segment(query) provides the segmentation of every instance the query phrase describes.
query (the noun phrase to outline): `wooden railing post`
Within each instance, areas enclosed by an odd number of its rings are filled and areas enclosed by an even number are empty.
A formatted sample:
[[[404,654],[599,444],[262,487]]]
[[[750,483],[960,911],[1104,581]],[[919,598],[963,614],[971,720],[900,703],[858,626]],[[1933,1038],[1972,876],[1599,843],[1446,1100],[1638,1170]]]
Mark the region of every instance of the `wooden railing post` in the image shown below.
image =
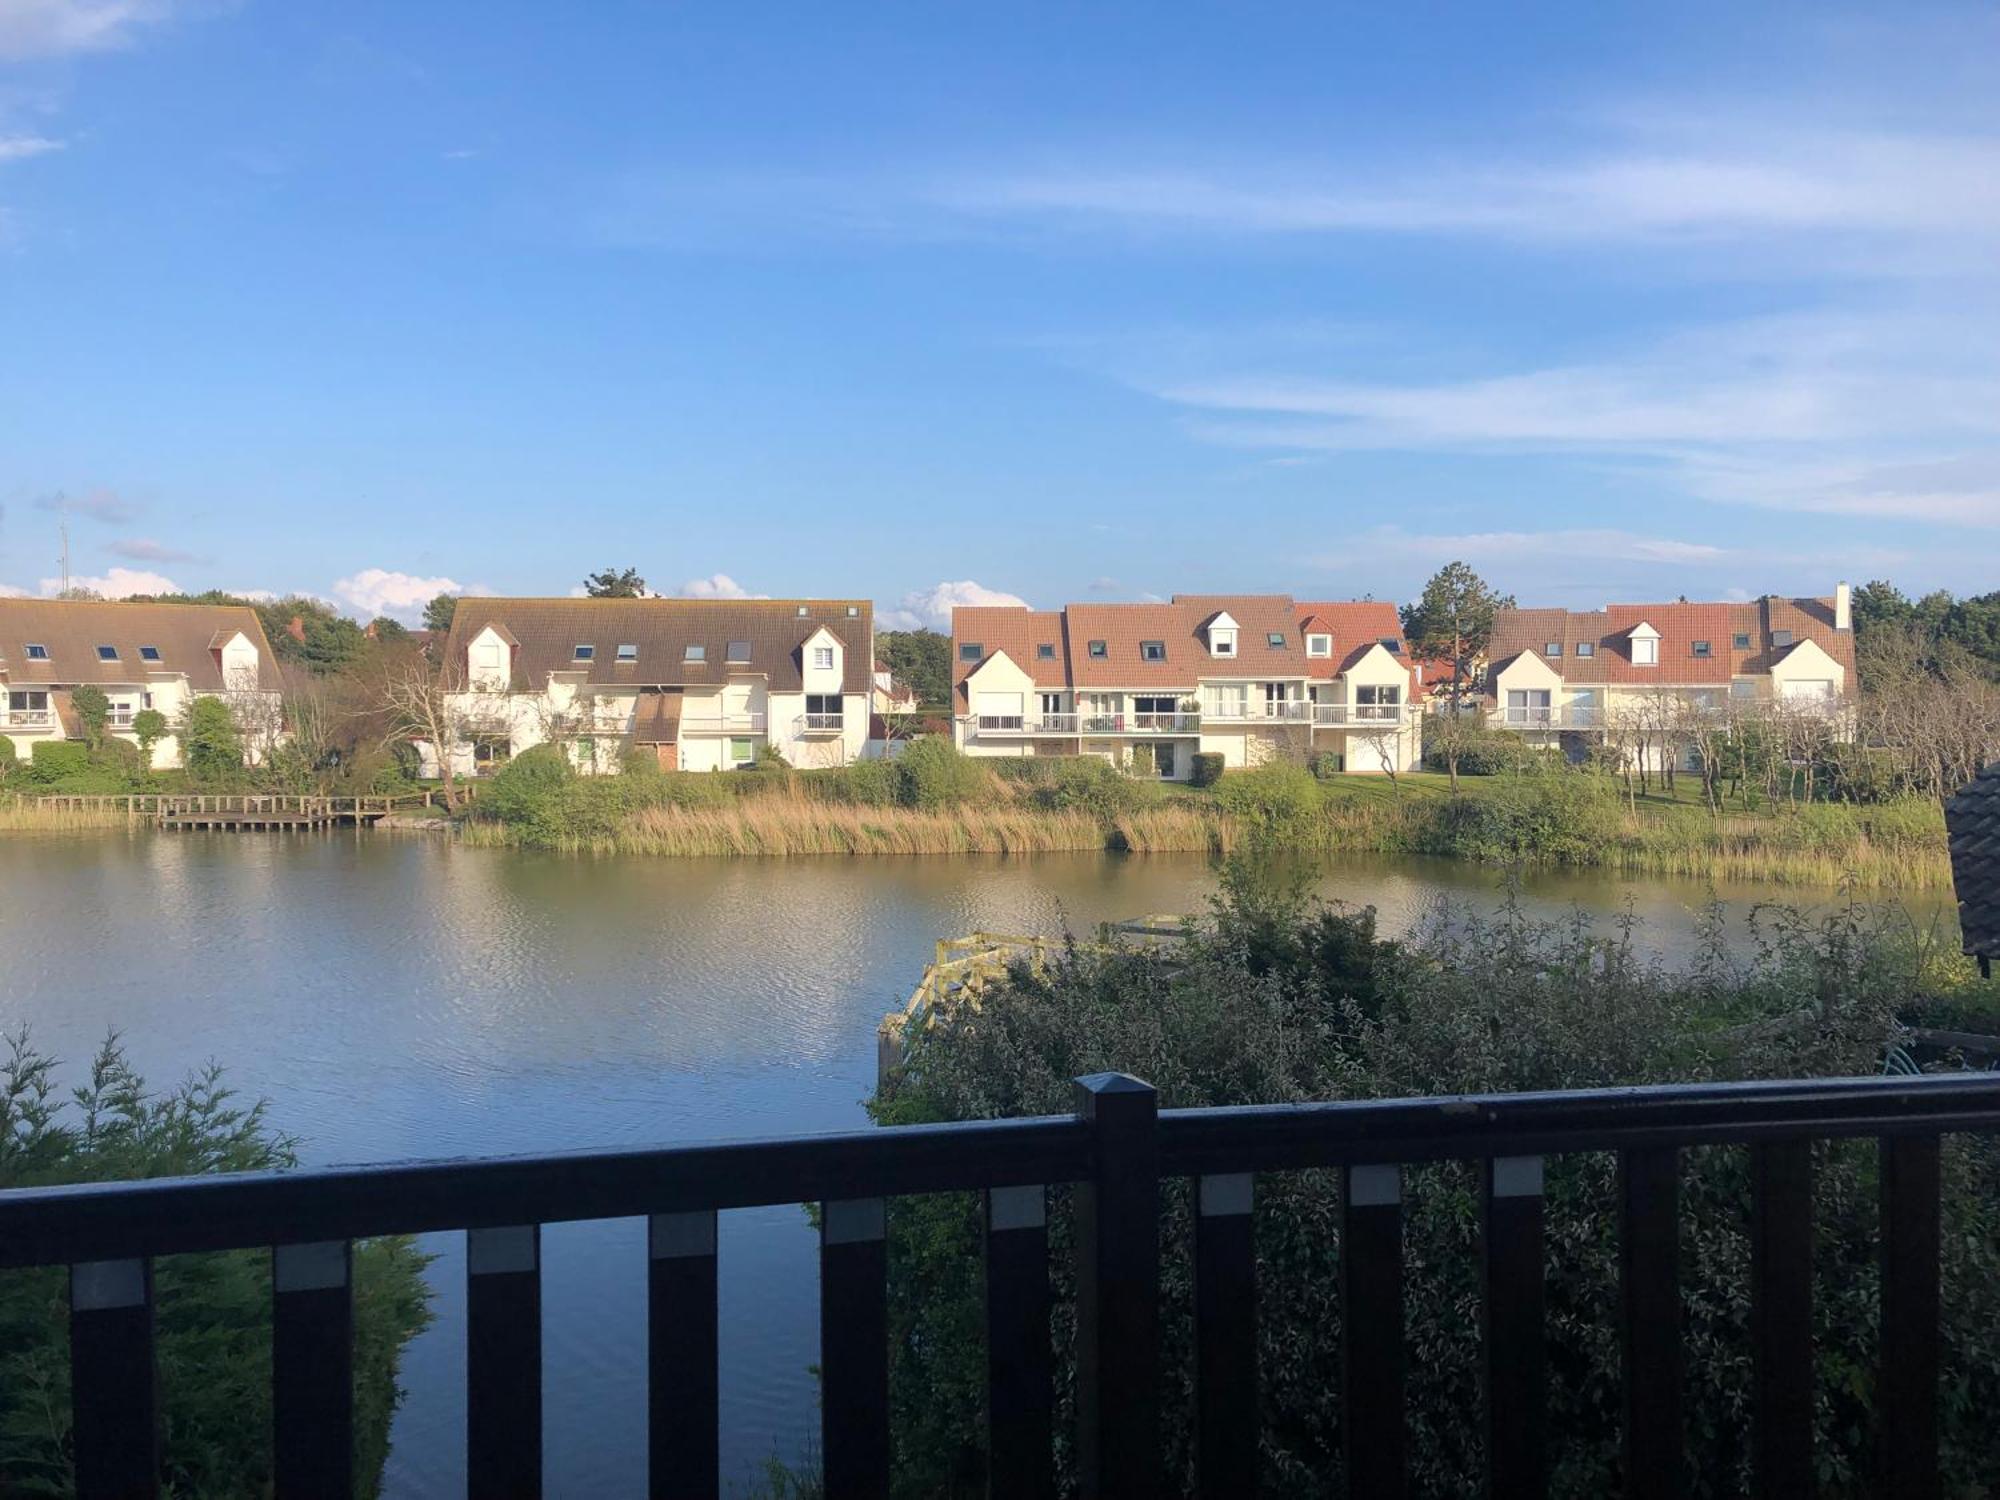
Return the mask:
[[[1631,1500],[1677,1500],[1687,1492],[1682,1386],[1681,1302],[1679,1280],[1679,1153],[1674,1147],[1652,1147],[1619,1154],[1621,1339],[1624,1392],[1624,1494]]]
[[[821,1385],[824,1494],[828,1500],[877,1500],[888,1495],[890,1480],[886,1231],[885,1199],[830,1200],[821,1205]]]
[[[1338,1275],[1342,1326],[1342,1411],[1346,1457],[1346,1494],[1353,1500],[1396,1500],[1407,1491],[1402,1214],[1402,1169],[1397,1164],[1356,1164],[1345,1169]]]
[[[655,1500],[705,1500],[720,1493],[717,1264],[717,1213],[708,1210],[652,1215],[649,1220],[648,1359],[649,1495]]]
[[[1249,1500],[1257,1494],[1259,1442],[1258,1355],[1253,1224],[1254,1178],[1248,1173],[1203,1176],[1197,1179],[1194,1268],[1196,1371],[1196,1492],[1201,1500]]]
[[[1939,1463],[1940,1307],[1940,1141],[1936,1135],[1886,1137],[1880,1141],[1881,1373],[1876,1419],[1881,1451],[1880,1493],[1902,1500],[1934,1500],[1941,1492]]]
[[[1488,1159],[1483,1174],[1482,1266],[1484,1325],[1484,1400],[1487,1438],[1488,1494],[1494,1500],[1545,1494],[1547,1473],[1546,1432],[1545,1277],[1543,1219],[1543,1158],[1523,1156]]]
[[[541,1316],[538,1225],[472,1229],[467,1235],[467,1415],[468,1485],[470,1495],[530,1500],[540,1496],[542,1475]]]
[[[72,1435],[77,1500],[121,1500],[157,1494],[159,1477],[158,1394],[153,1341],[153,1281],[150,1260],[133,1259],[76,1264],[70,1268],[70,1301]]]
[[[305,1497],[347,1500],[353,1495],[354,1397],[352,1366],[353,1306],[350,1244],[346,1240],[278,1246],[273,1253],[273,1479],[277,1500],[301,1500]]]
[[[1093,1131],[1093,1172],[1075,1191],[1077,1307],[1076,1358],[1079,1479],[1086,1500],[1157,1496],[1162,1484],[1159,1407],[1159,1213],[1157,1094],[1150,1084],[1123,1074],[1101,1073],[1075,1080],[1076,1113]]]
[[[1045,1186],[992,1188],[985,1196],[985,1299],[988,1388],[988,1496],[1036,1500],[1055,1495],[1053,1456],[1053,1348],[1050,1323],[1051,1303]]]

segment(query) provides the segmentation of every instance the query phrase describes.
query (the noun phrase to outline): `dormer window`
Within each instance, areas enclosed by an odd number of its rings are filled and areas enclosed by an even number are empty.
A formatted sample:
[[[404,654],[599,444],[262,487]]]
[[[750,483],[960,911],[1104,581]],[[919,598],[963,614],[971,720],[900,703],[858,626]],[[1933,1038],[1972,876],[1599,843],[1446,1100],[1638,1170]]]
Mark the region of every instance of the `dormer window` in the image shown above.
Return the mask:
[[[622,643],[617,646],[616,660],[621,663],[635,663],[638,655],[638,646],[634,643]]]
[[[141,645],[139,649],[140,656],[143,661],[158,663],[162,660],[160,649],[156,646],[150,645]]]
[[[963,663],[976,663],[983,658],[983,644],[972,642],[960,643],[958,650],[959,660]]]
[[[594,645],[586,643],[580,643],[573,646],[573,660],[587,662],[594,660]]]
[[[751,659],[751,642],[747,640],[732,640],[727,643],[726,652],[726,661],[730,663],[749,663]]]
[[[683,662],[694,663],[704,663],[706,658],[706,649],[705,644],[688,643],[684,645]]]
[[[116,646],[100,644],[96,648],[97,658],[103,662],[116,662],[120,658]]]
[[[1211,656],[1219,658],[1232,658],[1237,655],[1238,623],[1226,612],[1221,612],[1210,618],[1206,627]]]
[[[1151,662],[1165,661],[1167,656],[1165,641],[1160,640],[1145,640],[1140,643],[1141,656],[1143,660]]]
[[[50,659],[49,651],[45,644],[29,643],[25,647],[26,660],[34,661],[46,661]]]
[[[1634,637],[1631,642],[1632,661],[1638,665],[1657,665],[1658,655],[1658,639],[1654,637]]]
[[[1105,659],[1108,655],[1108,649],[1106,641],[1101,639],[1097,639],[1087,642],[1087,649],[1089,657],[1093,659]]]
[[[1323,633],[1308,633],[1306,637],[1307,656],[1322,658],[1331,656],[1331,635]]]
[[[813,649],[813,665],[816,670],[831,670],[834,665],[834,649],[830,646],[820,646]]]

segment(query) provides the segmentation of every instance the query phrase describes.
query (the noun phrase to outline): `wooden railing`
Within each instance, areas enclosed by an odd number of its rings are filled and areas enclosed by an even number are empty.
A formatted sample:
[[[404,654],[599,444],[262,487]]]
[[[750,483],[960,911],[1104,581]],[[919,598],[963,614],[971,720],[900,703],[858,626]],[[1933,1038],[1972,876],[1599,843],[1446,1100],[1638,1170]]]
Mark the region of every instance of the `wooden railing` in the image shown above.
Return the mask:
[[[234,793],[46,794],[25,798],[39,806],[76,812],[121,812],[151,817],[172,813],[248,814],[258,812],[320,812],[339,817],[379,816],[399,811],[444,806],[442,789],[430,788],[419,792],[363,796],[324,796],[312,794]],[[475,800],[476,787],[462,778],[454,787],[462,801]]]
[[[1195,1178],[1195,1449],[1199,1495],[1254,1495],[1259,1439],[1254,1174],[1342,1168],[1339,1291],[1348,1371],[1341,1393],[1351,1496],[1397,1496],[1407,1489],[1401,1172],[1405,1164],[1460,1158],[1480,1162],[1485,1454],[1491,1495],[1544,1494],[1549,1473],[1542,1183],[1545,1154],[1616,1151],[1620,1242],[1627,1496],[1655,1500],[1685,1493],[1678,1189],[1682,1148],[1733,1143],[1751,1151],[1755,1493],[1805,1496],[1813,1487],[1813,1141],[1880,1138],[1882,1350],[1876,1384],[1883,1496],[1938,1494],[1940,1133],[2000,1131],[2000,1077],[1979,1074],[1661,1087],[1316,1105],[1159,1111],[1152,1087],[1122,1074],[1077,1079],[1074,1115],[695,1146],[48,1187],[0,1193],[0,1268],[69,1265],[74,1452],[80,1500],[156,1493],[159,1447],[151,1262],[160,1255],[273,1246],[273,1475],[279,1497],[352,1493],[352,1240],[389,1234],[466,1230],[469,1489],[474,1496],[534,1496],[542,1487],[540,1224],[647,1215],[648,1435],[652,1495],[717,1493],[717,1211],[804,1201],[820,1203],[821,1417],[826,1496],[884,1496],[891,1466],[885,1200],[916,1193],[983,1191],[989,1493],[1009,1497],[1053,1494],[1053,1361],[1047,1186],[1075,1185],[1076,1458],[1084,1496],[1152,1497],[1162,1491],[1159,1221],[1162,1178]]]

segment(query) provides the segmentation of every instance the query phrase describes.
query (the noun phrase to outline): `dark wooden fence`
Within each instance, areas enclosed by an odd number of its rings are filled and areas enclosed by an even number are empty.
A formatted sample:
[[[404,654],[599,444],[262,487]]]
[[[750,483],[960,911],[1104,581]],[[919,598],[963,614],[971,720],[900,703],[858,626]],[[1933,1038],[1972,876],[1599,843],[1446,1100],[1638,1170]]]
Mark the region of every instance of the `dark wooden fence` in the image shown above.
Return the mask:
[[[536,1496],[542,1483],[539,1225],[549,1222],[648,1215],[650,1494],[700,1497],[717,1493],[716,1212],[797,1201],[821,1204],[821,1383],[826,1494],[835,1499],[886,1494],[891,1459],[885,1229],[888,1197],[953,1190],[984,1191],[990,1493],[1013,1498],[1052,1495],[1053,1366],[1046,1200],[1049,1184],[1075,1185],[1078,1456],[1086,1496],[1153,1497],[1161,1488],[1158,1226],[1162,1178],[1195,1178],[1196,1467],[1205,1498],[1255,1493],[1258,1423],[1255,1265],[1250,1232],[1255,1173],[1344,1168],[1340,1268],[1350,1495],[1395,1497],[1406,1488],[1402,1287],[1402,1167],[1462,1158],[1481,1163],[1486,1447],[1493,1496],[1542,1494],[1547,1469],[1542,1158],[1580,1150],[1618,1153],[1623,1345],[1628,1495],[1655,1500],[1682,1494],[1682,1349],[1677,1254],[1680,1151],[1693,1145],[1740,1144],[1752,1152],[1755,1492],[1775,1498],[1812,1492],[1812,1142],[1875,1136],[1881,1153],[1880,1494],[1925,1500],[1938,1494],[1940,1134],[2000,1131],[2000,1075],[1963,1074],[1159,1112],[1148,1084],[1109,1073],[1077,1080],[1075,1115],[696,1146],[69,1186],[0,1193],[0,1266],[69,1265],[78,1493],[84,1498],[153,1494],[159,1454],[150,1262],[163,1254],[272,1246],[274,1281],[274,1469],[279,1496],[349,1496],[352,1476],[351,1241],[386,1234],[464,1229],[468,1235],[468,1450],[474,1496]]]

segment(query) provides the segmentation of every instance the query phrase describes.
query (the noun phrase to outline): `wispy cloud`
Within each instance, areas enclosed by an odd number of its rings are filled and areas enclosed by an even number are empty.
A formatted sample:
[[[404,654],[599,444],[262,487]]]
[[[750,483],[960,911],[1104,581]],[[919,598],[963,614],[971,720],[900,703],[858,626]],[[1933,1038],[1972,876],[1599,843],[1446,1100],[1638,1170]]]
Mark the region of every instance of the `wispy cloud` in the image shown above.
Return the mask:
[[[107,544],[104,549],[113,555],[132,561],[161,563],[194,562],[202,560],[198,554],[149,538],[121,538]]]
[[[19,60],[107,50],[129,45],[144,26],[164,20],[172,8],[167,0],[0,0],[0,60]]]
[[[64,514],[84,516],[110,525],[128,524],[141,514],[142,507],[110,490],[99,488],[76,496],[61,492],[38,498],[34,503],[38,509]]]
[[[0,136],[0,163],[26,159],[62,150],[66,143],[40,135],[17,135],[13,136]]]

